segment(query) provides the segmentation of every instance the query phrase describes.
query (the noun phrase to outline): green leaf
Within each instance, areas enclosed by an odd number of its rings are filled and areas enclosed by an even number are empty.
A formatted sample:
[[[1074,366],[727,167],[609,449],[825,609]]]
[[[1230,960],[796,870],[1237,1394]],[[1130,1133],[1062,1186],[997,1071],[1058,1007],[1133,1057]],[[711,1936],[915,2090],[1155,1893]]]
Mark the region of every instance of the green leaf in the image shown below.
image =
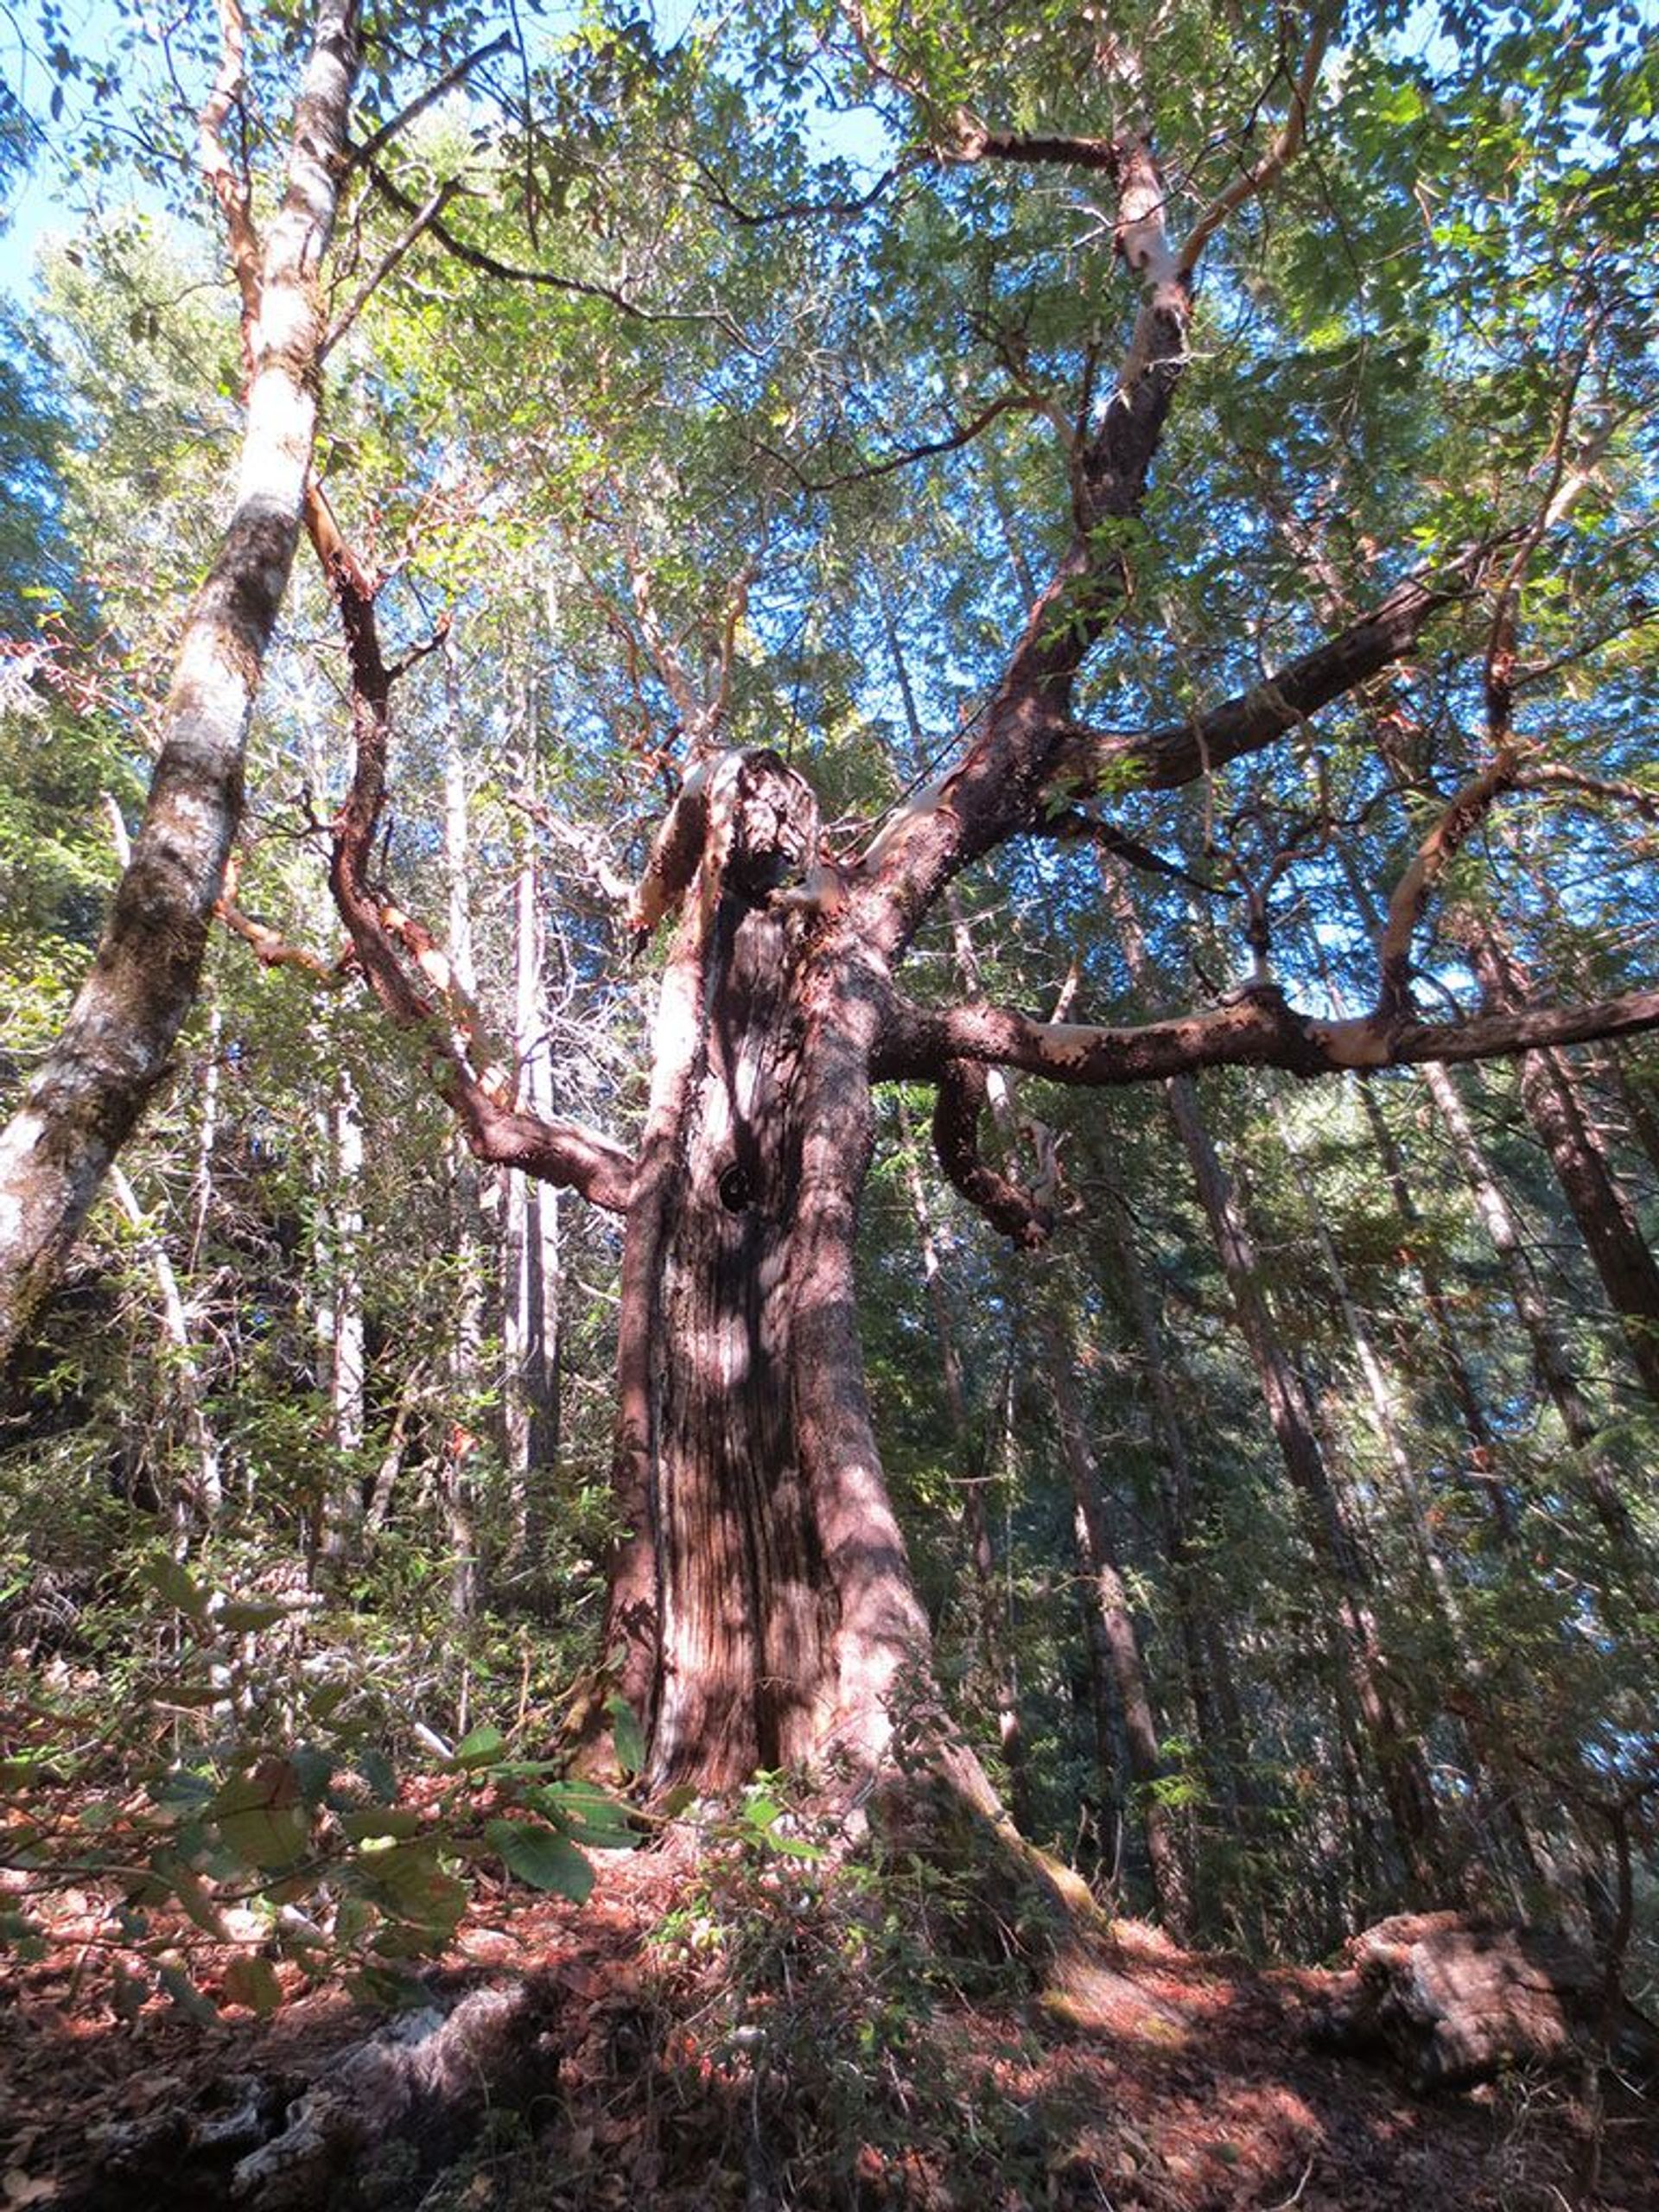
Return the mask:
[[[619,1763],[626,1774],[638,1774],[643,1767],[645,1756],[645,1738],[639,1719],[630,1704],[618,1692],[607,1700],[607,1712],[611,1722],[614,1748]]]
[[[158,1982],[176,2007],[199,2025],[209,2025],[219,2018],[217,2005],[199,1988],[182,1967],[168,1962],[158,1967]]]
[[[421,1814],[412,1808],[371,1807],[353,1809],[339,1815],[342,1830],[350,1840],[359,1842],[378,1839],[404,1840],[419,1834],[423,1824]]]
[[[261,1955],[244,1954],[233,1959],[225,1971],[222,1993],[226,2002],[248,2007],[262,2018],[269,2018],[280,2005],[282,1991],[273,1962]]]
[[[534,1887],[560,1894],[577,1904],[585,1902],[594,1885],[594,1872],[584,1856],[568,1838],[550,1827],[506,1820],[495,1820],[486,1824],[485,1837],[514,1875]]]
[[[455,1748],[454,1762],[464,1770],[472,1770],[490,1764],[498,1759],[506,1748],[506,1739],[500,1729],[491,1724],[485,1724],[471,1731]]]
[[[287,1618],[287,1609],[279,1605],[257,1601],[229,1601],[218,1609],[215,1618],[218,1626],[238,1633],[251,1632],[276,1624]]]
[[[825,1855],[824,1847],[800,1838],[769,1832],[768,1840],[772,1847],[782,1855],[805,1861],[821,1860]]]
[[[365,1894],[388,1914],[445,1938],[454,1929],[466,1909],[469,1893],[466,1884],[441,1867],[435,1840],[418,1842],[367,1842],[360,1847],[353,1864],[354,1878]]]
[[[333,1756],[315,1745],[301,1742],[291,1749],[289,1758],[302,1802],[314,1810],[325,1802],[335,1770],[336,1762]]]
[[[208,1808],[226,1847],[243,1863],[264,1872],[287,1868],[303,1854],[309,1838],[309,1820],[300,1798],[297,1779],[289,1761],[275,1758],[264,1760],[248,1775],[234,1777],[223,1785]]]
[[[204,1624],[209,1617],[210,1596],[180,1563],[165,1555],[146,1561],[141,1570],[142,1576],[166,1604]]]
[[[200,1877],[180,1860],[173,1852],[165,1850],[156,1853],[152,1863],[157,1875],[170,1885],[190,1920],[219,1941],[227,1940],[229,1932],[216,1897]]]
[[[201,1811],[215,1795],[215,1786],[210,1776],[192,1770],[175,1769],[148,1783],[148,1792],[159,1810],[180,1819]]]
[[[575,1781],[548,1785],[526,1793],[526,1802],[578,1844],[592,1848],[633,1849],[640,1840],[632,1807],[594,1784]]]
[[[149,1975],[132,1973],[118,1960],[114,1967],[111,1996],[112,2006],[118,2018],[130,2025],[136,2018],[150,1993],[151,1983]]]

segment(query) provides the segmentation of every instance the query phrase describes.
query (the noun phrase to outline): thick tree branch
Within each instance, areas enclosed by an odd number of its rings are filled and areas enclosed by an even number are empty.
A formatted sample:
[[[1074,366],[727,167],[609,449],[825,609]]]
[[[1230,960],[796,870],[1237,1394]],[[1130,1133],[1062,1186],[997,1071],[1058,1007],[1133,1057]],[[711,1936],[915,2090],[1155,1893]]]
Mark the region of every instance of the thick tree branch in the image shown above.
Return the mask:
[[[1379,603],[1325,643],[1287,664],[1262,683],[1199,715],[1140,733],[1103,731],[1077,724],[1067,726],[1052,780],[1056,786],[1077,793],[1125,788],[1173,789],[1268,746],[1409,653],[1432,620],[1445,609],[1465,602],[1477,593],[1490,562],[1506,538],[1470,548],[1442,569],[1402,580]]]
[[[655,835],[642,876],[628,897],[626,920],[630,931],[637,939],[649,936],[663,916],[677,906],[701,866],[707,841],[709,814],[709,779],[711,762],[705,760],[693,767]]]
[[[1435,1061],[1454,1063],[1642,1033],[1659,1027],[1659,991],[1635,994],[1576,1007],[1530,1008],[1483,1015],[1450,1023],[1399,1022],[1389,1027],[1370,1018],[1322,1023],[1293,1008],[1275,987],[1258,988],[1204,1012],[1132,1027],[1046,1023],[1015,1011],[977,1002],[931,1010],[895,998],[888,1010],[874,1071],[880,1078],[944,1080],[957,1061],[1012,1067],[1074,1087],[1121,1087],[1225,1065],[1277,1066],[1302,1077]]]
[[[1025,141],[1026,156],[1080,159],[1110,174],[1117,188],[1113,244],[1141,289],[1133,331],[1109,399],[1071,454],[1074,535],[1047,586],[1036,600],[982,718],[982,734],[948,776],[887,825],[861,862],[853,895],[867,912],[873,938],[890,958],[898,957],[951,874],[1036,819],[1042,795],[1066,758],[1071,692],[1079,668],[1128,598],[1132,582],[1122,526],[1140,514],[1170,407],[1185,365],[1194,276],[1205,244],[1230,212],[1274,181],[1298,150],[1329,33],[1322,13],[1294,86],[1290,115],[1269,153],[1224,194],[1179,246],[1166,230],[1167,192],[1145,134],[1122,133],[1112,144]],[[869,66],[922,102],[950,149],[965,160],[1016,155],[1016,141],[999,138],[964,110],[941,120],[921,86],[884,60],[855,0],[846,10]],[[1180,742],[1117,763],[1129,775],[1175,766]],[[1277,735],[1300,718],[1294,707],[1272,734]],[[1071,748],[1072,765],[1087,766],[1087,748]]]
[[[215,916],[230,931],[248,944],[263,966],[296,968],[330,990],[340,988],[346,980],[351,957],[349,949],[342,959],[332,963],[308,948],[289,944],[276,929],[245,912],[236,903],[241,855],[233,853],[226,870],[225,889],[214,909]]]
[[[1122,148],[1116,140],[1085,135],[1047,134],[993,130],[967,117],[959,118],[957,138],[948,157],[964,161],[995,160],[1015,164],[1066,166],[1117,177],[1122,162]]]
[[[1603,801],[1637,813],[1649,822],[1659,821],[1659,791],[1626,779],[1599,777],[1560,762],[1534,759],[1516,772],[1514,780],[1515,789],[1546,795]]]

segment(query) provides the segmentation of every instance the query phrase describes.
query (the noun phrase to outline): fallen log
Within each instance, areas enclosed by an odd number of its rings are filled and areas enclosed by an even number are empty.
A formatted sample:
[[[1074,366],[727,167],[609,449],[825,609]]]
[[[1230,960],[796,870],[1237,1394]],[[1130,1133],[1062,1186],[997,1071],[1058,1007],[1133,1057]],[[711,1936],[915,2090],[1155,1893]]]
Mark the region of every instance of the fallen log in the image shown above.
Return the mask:
[[[1491,2077],[1508,2068],[1535,2066],[1555,2070],[1600,2050],[1622,2065],[1650,2071],[1659,2062],[1659,2030],[1609,1984],[1604,1966],[1586,1947],[1563,1935],[1541,1929],[1486,1925],[1455,1911],[1395,1915],[1360,1933],[1346,1948],[1350,1967],[1313,2024],[1313,2039],[1328,2048],[1385,2057],[1420,2090],[1459,2088]]]

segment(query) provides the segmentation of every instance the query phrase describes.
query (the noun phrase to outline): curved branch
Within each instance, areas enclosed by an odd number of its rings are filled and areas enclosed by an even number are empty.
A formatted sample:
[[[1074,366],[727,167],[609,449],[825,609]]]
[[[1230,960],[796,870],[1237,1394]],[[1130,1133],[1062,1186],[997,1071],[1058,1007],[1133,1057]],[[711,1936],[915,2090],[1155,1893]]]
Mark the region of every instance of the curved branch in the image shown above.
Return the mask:
[[[1239,207],[1266,191],[1299,152],[1304,139],[1309,106],[1338,11],[1328,9],[1314,20],[1301,67],[1293,87],[1289,111],[1271,147],[1262,157],[1230,182],[1193,225],[1184,241],[1179,257],[1183,270],[1192,273],[1209,239]]]
[[[785,201],[765,209],[749,209],[735,200],[709,165],[694,148],[686,149],[687,156],[698,172],[709,200],[743,228],[758,228],[781,222],[832,216],[846,219],[863,213],[884,196],[892,185],[915,166],[916,156],[906,156],[891,164],[866,192],[850,196]]]
[[[929,459],[961,449],[977,439],[992,423],[1007,413],[1039,413],[1045,410],[1041,400],[1024,392],[1001,395],[939,438],[925,440],[836,474],[819,478],[809,477],[788,454],[763,441],[756,441],[755,450],[787,472],[800,489],[811,493],[823,493],[854,484],[875,480]]]
[[[634,321],[666,324],[712,324],[746,350],[753,350],[747,336],[728,314],[717,309],[652,309],[642,306],[617,288],[600,283],[563,276],[550,270],[510,263],[461,238],[441,217],[431,215],[425,228],[456,259],[474,270],[502,281],[538,287],[607,302]],[[366,165],[376,188],[406,216],[413,219],[423,212],[414,198],[396,184],[379,164],[371,162]]]
[[[940,1074],[932,1128],[933,1141],[942,1168],[954,1187],[1021,1249],[1034,1249],[1046,1243],[1055,1224],[1052,1210],[984,1162],[978,1147],[978,1126],[988,1093],[984,1066],[965,1060],[948,1061]]]
[[[1659,791],[1622,779],[1601,778],[1559,762],[1534,760],[1515,775],[1515,788],[1543,795],[1606,801],[1632,810],[1648,821],[1659,821]]]
[[[306,525],[333,593],[346,641],[356,753],[352,785],[333,826],[330,888],[369,986],[393,1025],[425,1040],[429,1072],[476,1157],[493,1164],[516,1166],[545,1182],[572,1189],[606,1211],[626,1211],[633,1184],[634,1158],[613,1141],[574,1122],[525,1114],[515,1103],[507,1068],[491,1061],[482,1020],[429,931],[370,884],[378,823],[383,811],[392,679],[381,652],[374,603],[378,584],[347,546],[320,486],[312,483],[306,503]]]
[[[1396,884],[1379,942],[1379,995],[1375,1020],[1385,1025],[1404,1016],[1410,1007],[1410,957],[1412,940],[1431,893],[1453,857],[1503,793],[1513,785],[1520,757],[1517,747],[1506,743],[1487,766],[1465,782],[1448,803]]]
[[[1140,285],[1141,306],[1109,397],[1071,454],[1073,536],[1046,588],[1038,595],[984,714],[982,732],[922,808],[913,808],[888,823],[858,872],[873,936],[889,957],[900,954],[941,888],[957,870],[1028,824],[1065,760],[1071,687],[1085,658],[1130,596],[1134,586],[1122,527],[1140,515],[1166,419],[1187,360],[1194,275],[1204,243],[1233,204],[1270,183],[1296,152],[1326,35],[1321,17],[1297,82],[1291,115],[1268,156],[1204,219],[1184,247],[1172,243],[1166,226],[1167,191],[1145,132],[1126,134],[1095,156],[1116,185],[1113,244]],[[969,113],[949,118],[948,135],[962,159],[981,159],[992,147],[993,135]],[[868,63],[896,82],[855,0],[842,0]],[[1133,741],[1109,750],[1120,772],[1174,767],[1158,750],[1142,759]],[[1301,717],[1294,708],[1269,733],[1277,736]]]

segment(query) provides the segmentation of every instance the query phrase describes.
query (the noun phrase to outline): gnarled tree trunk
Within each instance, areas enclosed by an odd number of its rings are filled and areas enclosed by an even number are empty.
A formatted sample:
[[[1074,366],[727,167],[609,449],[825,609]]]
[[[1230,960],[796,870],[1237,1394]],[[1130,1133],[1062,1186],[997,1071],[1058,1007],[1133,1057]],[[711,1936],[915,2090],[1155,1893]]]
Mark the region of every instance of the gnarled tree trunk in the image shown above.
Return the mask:
[[[633,1529],[614,1576],[612,1617],[626,1693],[647,1721],[650,1781],[724,1789],[762,1768],[801,1762],[823,1769],[839,1751],[859,1769],[880,1760],[906,1664],[925,1662],[927,1628],[880,1472],[864,1392],[853,1301],[853,1238],[870,1142],[868,1056],[876,1010],[859,989],[857,951],[837,918],[795,887],[817,862],[817,814],[810,790],[773,754],[723,754],[689,785],[658,847],[664,895],[683,900],[658,1012],[653,1094],[626,1235],[620,1352],[619,1489]]]

